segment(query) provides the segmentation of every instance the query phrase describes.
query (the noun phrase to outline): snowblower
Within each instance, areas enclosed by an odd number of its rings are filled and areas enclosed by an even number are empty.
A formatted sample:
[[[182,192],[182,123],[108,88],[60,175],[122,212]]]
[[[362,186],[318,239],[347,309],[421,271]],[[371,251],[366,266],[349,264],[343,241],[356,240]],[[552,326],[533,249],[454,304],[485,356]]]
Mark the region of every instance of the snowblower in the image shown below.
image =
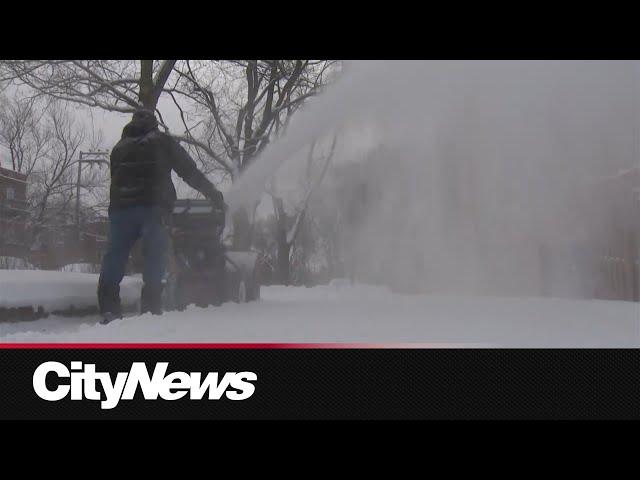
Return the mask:
[[[228,301],[242,303],[260,299],[259,259],[257,253],[248,251],[231,251],[224,245],[222,238],[225,225],[225,212],[223,207],[214,204],[208,200],[190,199],[180,199],[175,202],[171,218],[170,229],[171,246],[164,292],[163,306],[165,311],[177,310],[181,311],[191,304],[201,307],[221,304]]]

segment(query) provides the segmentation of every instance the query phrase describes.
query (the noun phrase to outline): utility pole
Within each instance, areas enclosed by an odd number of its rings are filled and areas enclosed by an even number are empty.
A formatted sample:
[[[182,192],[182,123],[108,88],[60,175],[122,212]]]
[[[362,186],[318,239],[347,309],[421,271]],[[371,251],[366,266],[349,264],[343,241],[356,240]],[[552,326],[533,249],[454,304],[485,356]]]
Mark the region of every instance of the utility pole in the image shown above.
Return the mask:
[[[92,165],[97,164],[110,166],[109,159],[109,151],[104,151],[82,152],[79,153],[79,159],[75,162],[78,164],[78,168],[76,188],[76,228],[78,241],[80,241],[80,199],[81,177],[81,172],[82,164],[85,163]]]

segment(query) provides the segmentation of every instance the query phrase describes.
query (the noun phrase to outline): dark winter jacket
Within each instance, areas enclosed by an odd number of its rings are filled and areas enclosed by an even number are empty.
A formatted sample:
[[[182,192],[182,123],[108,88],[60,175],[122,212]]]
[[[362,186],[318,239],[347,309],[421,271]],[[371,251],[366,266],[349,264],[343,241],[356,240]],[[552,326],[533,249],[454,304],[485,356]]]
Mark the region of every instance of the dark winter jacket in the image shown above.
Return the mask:
[[[167,134],[159,131],[157,122],[152,113],[137,112],[131,122],[124,127],[121,139],[112,150],[110,161],[111,165],[110,210],[140,205],[159,206],[170,211],[176,198],[176,192],[171,177],[172,169],[190,186],[216,202],[223,202],[222,195],[197,167],[194,161],[179,143]]]

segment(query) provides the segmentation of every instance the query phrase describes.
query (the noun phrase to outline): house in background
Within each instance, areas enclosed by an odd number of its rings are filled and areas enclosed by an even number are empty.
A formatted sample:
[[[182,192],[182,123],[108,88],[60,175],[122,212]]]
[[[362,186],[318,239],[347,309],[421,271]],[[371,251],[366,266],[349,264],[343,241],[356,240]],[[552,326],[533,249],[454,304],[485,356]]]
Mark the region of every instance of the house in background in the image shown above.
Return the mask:
[[[46,213],[47,224],[40,228],[35,238],[28,237],[27,224],[29,216],[29,205],[27,201],[28,176],[0,166],[0,258],[15,257],[23,260],[39,269],[56,270],[66,265],[84,263],[96,265],[100,263],[106,247],[108,232],[108,223],[106,218],[95,218],[83,223],[78,231],[74,215],[65,213]]]
[[[25,231],[28,214],[27,191],[27,176],[0,166],[0,256],[26,258],[29,253],[25,240]]]
[[[40,231],[30,253],[32,263],[42,269],[49,270],[57,270],[63,267],[74,264],[90,264],[96,266],[100,264],[105,251],[108,233],[108,222],[104,219],[95,219],[90,222],[84,223],[78,228],[72,215],[58,212],[49,216],[49,221]]]

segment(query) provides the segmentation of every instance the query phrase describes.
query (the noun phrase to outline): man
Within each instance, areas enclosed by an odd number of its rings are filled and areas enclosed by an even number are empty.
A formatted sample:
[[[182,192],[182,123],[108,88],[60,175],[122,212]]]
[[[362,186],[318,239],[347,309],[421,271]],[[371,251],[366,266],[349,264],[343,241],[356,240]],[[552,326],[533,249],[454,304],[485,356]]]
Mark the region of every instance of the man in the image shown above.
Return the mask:
[[[170,175],[173,169],[187,184],[218,204],[223,203],[223,196],[197,167],[187,152],[170,136],[160,131],[153,111],[141,109],[134,113],[132,121],[124,127],[121,138],[111,152],[111,171],[110,202],[109,208],[110,234],[108,249],[103,259],[98,288],[98,299],[100,312],[103,317],[103,323],[122,316],[119,292],[130,252],[137,239],[141,238],[144,260],[141,302],[141,313],[161,314],[163,281],[168,243],[168,233],[165,226],[167,217],[172,210],[177,194]]]

